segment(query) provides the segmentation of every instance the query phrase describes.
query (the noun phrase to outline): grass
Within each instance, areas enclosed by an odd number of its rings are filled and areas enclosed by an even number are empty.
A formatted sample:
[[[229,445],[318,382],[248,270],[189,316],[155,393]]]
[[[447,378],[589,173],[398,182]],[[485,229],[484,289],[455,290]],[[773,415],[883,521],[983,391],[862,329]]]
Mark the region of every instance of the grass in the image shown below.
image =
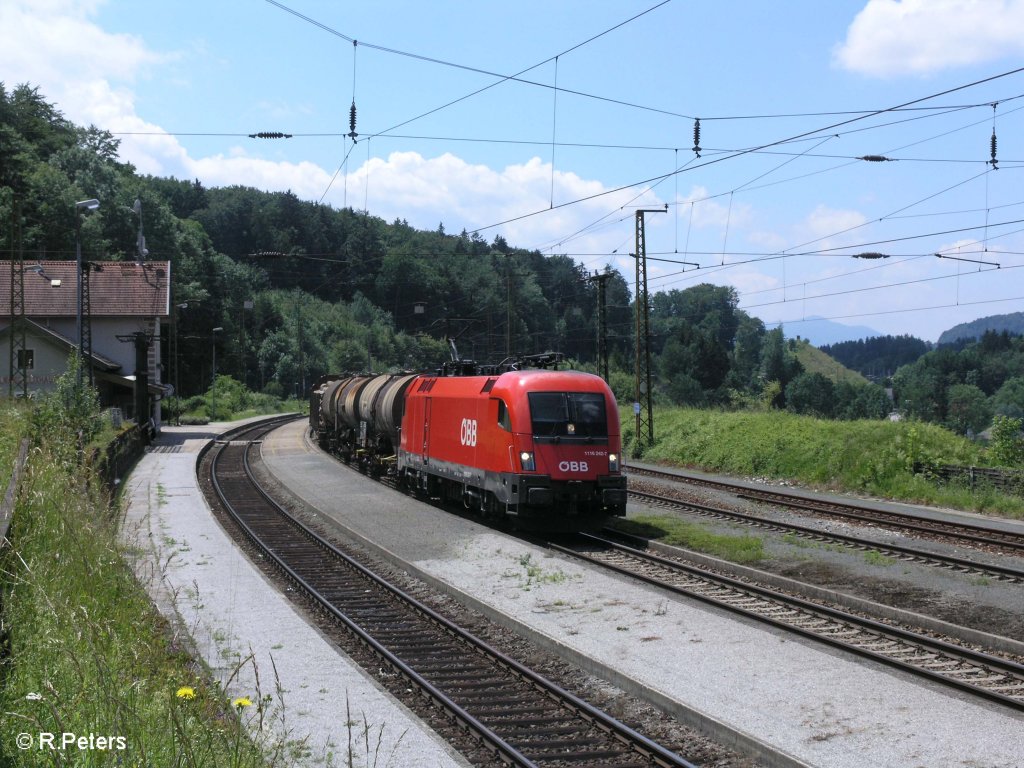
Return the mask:
[[[615,526],[624,532],[648,538],[656,538],[666,544],[684,547],[737,563],[745,564],[754,563],[764,559],[763,541],[759,538],[747,535],[730,535],[713,533],[699,525],[687,522],[671,516],[655,515],[640,515],[616,521]]]
[[[656,443],[645,449],[641,459],[737,475],[789,480],[812,487],[1023,518],[1024,500],[984,486],[971,489],[953,484],[939,484],[912,471],[915,463],[987,465],[985,449],[941,427],[918,422],[860,421],[832,421],[780,412],[729,412],[678,408],[655,410]],[[623,422],[624,441],[632,439],[633,425],[628,417]]]
[[[543,568],[540,564],[533,562],[531,553],[527,553],[518,557],[518,562],[525,570],[526,581],[521,585],[524,590],[529,591],[532,585],[546,584],[559,584],[564,582],[569,579],[568,575],[559,569],[545,572]]]
[[[99,495],[99,483],[85,484],[86,470],[76,464],[75,450],[60,445],[61,433],[55,432],[52,442],[38,439],[31,452],[11,531],[12,546],[4,551],[0,565],[4,627],[10,628],[8,653],[0,661],[0,751],[0,765],[53,766],[159,765],[164,766],[267,766],[266,745],[251,742],[241,722],[266,717],[268,702],[254,695],[251,706],[228,706],[223,693],[189,655],[172,641],[172,634],[126,563],[118,543],[108,501]],[[14,734],[55,734],[59,744],[63,733],[107,738],[106,749],[16,749]],[[29,432],[24,408],[0,408],[0,453],[5,471],[11,466],[10,436]]]
[[[10,534],[12,545],[0,551],[0,605],[4,645],[0,647],[0,766],[82,766],[172,766],[176,768],[272,768],[314,758],[306,741],[292,739],[287,727],[281,683],[273,669],[273,693],[263,693],[255,658],[235,658],[231,678],[222,687],[179,640],[181,629],[170,627],[153,605],[128,563],[138,556],[120,543],[116,526],[119,516],[88,467],[81,466],[76,441],[67,439],[88,423],[95,427],[98,410],[80,406],[77,416],[60,404],[69,400],[56,396],[30,405],[0,400],[0,471],[5,487],[21,436],[32,437],[33,443]],[[383,736],[386,724],[375,726],[351,716],[346,695],[345,749],[329,749],[315,759],[326,766],[392,766],[404,734],[386,751]],[[229,701],[224,691],[237,676],[254,680],[252,693]],[[166,503],[167,489],[158,485],[158,504]]]
[[[887,556],[876,550],[869,550],[865,553],[864,558],[865,562],[871,565],[884,567],[888,567],[896,564],[897,561],[894,558]]]

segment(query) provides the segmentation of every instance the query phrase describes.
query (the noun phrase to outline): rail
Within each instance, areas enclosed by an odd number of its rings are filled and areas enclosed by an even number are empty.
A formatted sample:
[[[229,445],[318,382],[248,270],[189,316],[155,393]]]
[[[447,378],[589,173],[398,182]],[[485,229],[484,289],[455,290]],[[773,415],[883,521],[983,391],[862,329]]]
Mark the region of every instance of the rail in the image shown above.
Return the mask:
[[[246,535],[289,580],[396,671],[444,709],[504,763],[523,766],[615,763],[623,765],[693,766],[686,761],[548,681],[478,639],[368,569],[302,525],[266,495],[252,479],[247,467],[247,440],[236,432],[233,440],[218,440],[220,451],[213,456],[210,476],[222,503]],[[538,717],[560,734],[557,739],[538,727]],[[358,575],[354,586],[348,586],[349,573]],[[382,591],[369,598],[370,589]]]
[[[552,549],[669,591],[710,604],[805,637],[876,661],[1019,711],[1024,711],[1024,665],[921,633],[813,602],[744,580],[715,573],[698,566],[594,535],[580,534],[576,544],[547,543]]]

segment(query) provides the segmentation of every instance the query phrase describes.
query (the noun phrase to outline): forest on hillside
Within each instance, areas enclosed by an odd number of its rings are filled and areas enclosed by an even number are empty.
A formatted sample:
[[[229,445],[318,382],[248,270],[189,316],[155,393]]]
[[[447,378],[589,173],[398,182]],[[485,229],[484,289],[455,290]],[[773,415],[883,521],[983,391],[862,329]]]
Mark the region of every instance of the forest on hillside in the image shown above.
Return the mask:
[[[886,335],[851,341],[845,341],[819,347],[822,351],[845,366],[860,373],[872,381],[882,381],[893,375],[899,367],[914,362],[931,349],[928,342],[909,335],[896,336]]]
[[[178,340],[178,358],[164,357],[165,376],[185,397],[206,391],[211,383],[211,347],[217,346],[218,371],[256,391],[303,397],[312,383],[324,373],[434,369],[448,358],[450,337],[462,358],[494,363],[512,355],[561,351],[580,369],[598,370],[598,288],[593,276],[571,258],[518,248],[498,236],[488,242],[475,233],[417,230],[402,220],[387,222],[369,212],[305,202],[290,192],[266,192],[246,187],[206,188],[200,181],[144,176],[118,158],[118,141],[104,130],[73,125],[34,87],[0,85],[0,238],[7,259],[19,248],[27,260],[74,259],[76,200],[100,199],[100,209],[81,219],[82,251],[86,260],[134,260],[139,227],[143,227],[150,259],[171,261],[174,321],[164,332]],[[656,403],[696,406],[780,408],[832,418],[883,418],[893,405],[878,383],[835,382],[825,374],[805,372],[782,328],[771,329],[739,308],[735,289],[706,284],[653,294],[650,305],[651,351]],[[634,400],[634,305],[627,280],[609,265],[604,268],[611,385],[622,403]],[[907,340],[918,361],[908,366],[911,353],[877,361],[879,370],[895,369],[896,400],[920,417],[960,426],[959,381],[933,382],[934,407],[924,406],[927,375],[915,373],[930,358]],[[1009,362],[1004,377],[964,373],[964,383],[991,399],[1020,372]],[[999,400],[1023,408],[1010,387]],[[1012,359],[1018,341],[1003,350]]]

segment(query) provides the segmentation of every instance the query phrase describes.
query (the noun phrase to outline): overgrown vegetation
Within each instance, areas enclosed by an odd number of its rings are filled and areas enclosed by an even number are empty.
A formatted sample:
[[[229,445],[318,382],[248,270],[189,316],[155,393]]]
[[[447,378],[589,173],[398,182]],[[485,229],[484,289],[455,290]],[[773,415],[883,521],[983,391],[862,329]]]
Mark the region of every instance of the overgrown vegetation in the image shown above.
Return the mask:
[[[268,756],[246,736],[239,719],[263,718],[269,701],[258,697],[229,706],[222,693],[182,649],[172,646],[169,632],[122,557],[108,501],[80,459],[77,436],[93,434],[100,417],[86,393],[76,391],[73,372],[63,377],[56,391],[32,409],[5,401],[0,411],[0,454],[10,468],[12,438],[31,434],[33,443],[10,535],[13,545],[2,554],[3,625],[8,632],[9,646],[0,663],[0,764],[28,766],[81,765],[221,766],[266,766]],[[39,740],[53,733],[59,747],[65,733],[92,739],[93,749],[52,750]],[[29,734],[30,749],[19,748],[14,734]],[[281,752],[269,755],[281,763]]]
[[[910,421],[895,422],[870,420],[838,422],[779,412],[728,412],[693,409],[656,409],[656,443],[643,451],[643,459],[750,477],[782,479],[815,487],[861,493],[867,495],[1020,517],[1024,517],[1024,500],[981,485],[972,490],[952,484],[941,485],[914,469],[948,463],[989,467],[993,463],[983,447],[936,425]],[[624,420],[624,440],[633,441],[632,419]]]
[[[914,363],[900,368],[893,378],[894,393],[900,409],[914,418],[944,425],[961,434],[977,434],[987,428],[996,414],[1016,418],[1024,416],[1024,337],[986,331],[978,341],[961,343],[960,348],[941,347],[925,354]]]
[[[756,563],[765,557],[762,538],[745,534],[734,535],[715,533],[701,525],[687,522],[675,517],[652,514],[633,516],[628,519],[616,521],[615,527],[627,533],[659,540],[666,544],[684,547],[737,563],[744,564]]]
[[[268,414],[305,411],[308,407],[307,401],[293,399],[285,400],[268,393],[254,393],[242,384],[229,376],[218,375],[215,385],[202,394],[186,398],[168,398],[164,403],[164,416],[170,423],[193,424],[206,424],[212,421],[228,421],[248,418],[254,416]]]

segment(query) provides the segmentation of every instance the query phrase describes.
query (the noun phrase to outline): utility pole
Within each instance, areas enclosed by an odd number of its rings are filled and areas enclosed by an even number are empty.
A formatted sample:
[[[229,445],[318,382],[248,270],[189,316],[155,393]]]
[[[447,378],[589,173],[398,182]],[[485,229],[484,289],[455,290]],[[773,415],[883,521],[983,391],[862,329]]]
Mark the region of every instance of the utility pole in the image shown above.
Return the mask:
[[[148,388],[149,378],[148,352],[154,336],[141,330],[131,334],[119,334],[115,337],[121,342],[134,344],[135,354],[134,413],[136,424],[148,439],[147,425],[150,420],[150,404]]]
[[[510,260],[510,256],[506,254],[506,272],[507,294],[506,340],[505,357],[507,358],[511,356],[512,322],[512,269]]]
[[[296,332],[298,352],[298,374],[296,383],[297,389],[296,398],[302,400],[305,390],[305,364],[303,352],[303,342],[300,305],[301,293],[300,289],[296,288],[294,292]]]
[[[28,369],[26,329],[24,298],[24,258],[22,240],[22,229],[21,204],[19,199],[12,205],[9,238],[11,245],[11,292],[10,301],[11,315],[10,336],[9,397],[13,397],[20,391],[21,397],[28,397]]]
[[[597,339],[599,371],[607,383],[609,379],[609,367],[607,337],[606,292],[606,282],[611,277],[610,273],[599,273],[595,271],[594,275],[587,280],[591,282],[596,282],[598,286],[598,334]]]
[[[82,271],[80,277],[81,292],[80,296],[82,317],[81,334],[81,365],[86,367],[88,384],[91,388],[94,383],[92,348],[91,317],[90,274],[93,265],[87,261],[83,261],[80,267]]]
[[[91,337],[88,341],[88,351],[85,346],[86,340],[83,336],[83,287],[82,280],[83,274],[87,274],[82,261],[81,244],[81,213],[85,211],[96,210],[101,204],[96,198],[75,202],[75,236],[77,280],[76,296],[77,302],[76,323],[79,363],[77,382],[80,388],[82,381],[83,369],[88,359],[91,377]],[[91,334],[91,328],[87,331]],[[87,353],[90,357],[86,357]]]
[[[654,440],[652,405],[652,386],[650,346],[649,301],[647,274],[644,213],[667,212],[667,203],[664,208],[654,209],[638,209],[635,213],[636,241],[636,318],[635,387],[634,412],[636,421],[635,426],[635,438],[637,446],[652,445]]]

